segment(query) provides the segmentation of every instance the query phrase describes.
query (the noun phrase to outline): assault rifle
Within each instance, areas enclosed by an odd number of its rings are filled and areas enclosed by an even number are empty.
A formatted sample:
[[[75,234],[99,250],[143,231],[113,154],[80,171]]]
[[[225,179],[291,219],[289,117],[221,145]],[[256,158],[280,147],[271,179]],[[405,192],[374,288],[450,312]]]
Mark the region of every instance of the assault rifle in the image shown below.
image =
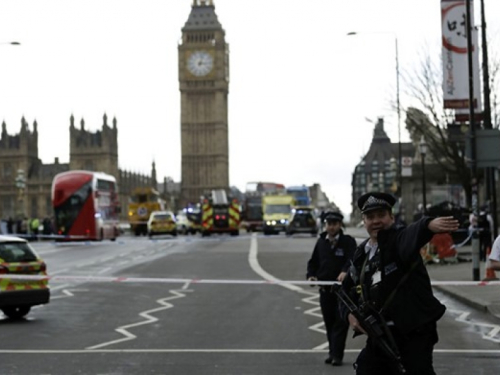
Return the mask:
[[[402,374],[406,374],[406,370],[403,365],[398,349],[388,328],[383,317],[370,305],[367,303],[363,303],[358,307],[344,290],[338,285],[333,285],[332,287],[340,301],[345,305],[348,310],[358,321],[360,325],[367,334],[393,362],[398,373]]]

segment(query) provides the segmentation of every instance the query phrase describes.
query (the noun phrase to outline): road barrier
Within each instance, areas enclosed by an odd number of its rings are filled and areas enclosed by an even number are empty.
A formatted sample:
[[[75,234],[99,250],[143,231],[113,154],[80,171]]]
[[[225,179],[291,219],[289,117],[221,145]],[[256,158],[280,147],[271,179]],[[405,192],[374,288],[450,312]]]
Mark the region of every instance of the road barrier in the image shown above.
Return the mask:
[[[340,284],[339,282],[333,281],[312,281],[290,280],[255,280],[233,279],[200,279],[178,278],[145,278],[101,276],[77,276],[67,275],[69,276],[59,275],[55,276],[29,275],[15,274],[17,275],[0,274],[0,279],[37,280],[45,280],[53,282],[89,282],[112,283],[160,283],[203,284],[232,284],[275,285],[300,285],[319,286]],[[431,286],[500,286],[500,280],[498,281],[431,281]]]

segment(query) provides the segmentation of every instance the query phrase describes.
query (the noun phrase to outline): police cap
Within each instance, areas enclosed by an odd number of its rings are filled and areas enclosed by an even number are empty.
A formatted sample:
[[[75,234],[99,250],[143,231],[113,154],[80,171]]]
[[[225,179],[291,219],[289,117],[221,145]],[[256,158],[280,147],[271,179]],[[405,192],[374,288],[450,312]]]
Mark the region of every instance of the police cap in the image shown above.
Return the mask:
[[[380,209],[388,209],[390,212],[396,202],[396,198],[392,195],[387,193],[377,192],[370,192],[363,195],[358,199],[357,203],[360,210],[362,214],[375,210]]]
[[[324,221],[327,222],[332,222],[336,221],[341,222],[343,221],[343,216],[340,212],[336,211],[327,211],[324,215]]]

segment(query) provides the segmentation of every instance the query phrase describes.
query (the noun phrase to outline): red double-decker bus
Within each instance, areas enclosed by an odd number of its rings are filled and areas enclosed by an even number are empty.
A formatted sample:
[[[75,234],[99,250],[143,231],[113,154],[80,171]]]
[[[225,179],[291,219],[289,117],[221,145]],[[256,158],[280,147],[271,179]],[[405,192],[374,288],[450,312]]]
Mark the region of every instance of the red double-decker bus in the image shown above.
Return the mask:
[[[110,239],[114,241],[119,234],[119,216],[120,209],[117,186],[115,177],[105,173],[80,170],[58,173],[53,179],[52,188],[52,203],[54,211],[56,233],[64,239],[75,240],[95,240]]]

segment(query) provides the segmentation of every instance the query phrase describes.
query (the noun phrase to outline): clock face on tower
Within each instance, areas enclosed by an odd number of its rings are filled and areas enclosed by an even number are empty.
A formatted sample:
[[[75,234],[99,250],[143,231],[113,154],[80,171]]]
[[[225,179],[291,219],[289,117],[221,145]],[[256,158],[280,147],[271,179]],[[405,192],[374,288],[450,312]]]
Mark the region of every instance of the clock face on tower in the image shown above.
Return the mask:
[[[213,58],[211,54],[205,51],[195,51],[190,54],[187,60],[187,68],[191,74],[197,77],[201,77],[206,75],[212,71],[213,65]]]

